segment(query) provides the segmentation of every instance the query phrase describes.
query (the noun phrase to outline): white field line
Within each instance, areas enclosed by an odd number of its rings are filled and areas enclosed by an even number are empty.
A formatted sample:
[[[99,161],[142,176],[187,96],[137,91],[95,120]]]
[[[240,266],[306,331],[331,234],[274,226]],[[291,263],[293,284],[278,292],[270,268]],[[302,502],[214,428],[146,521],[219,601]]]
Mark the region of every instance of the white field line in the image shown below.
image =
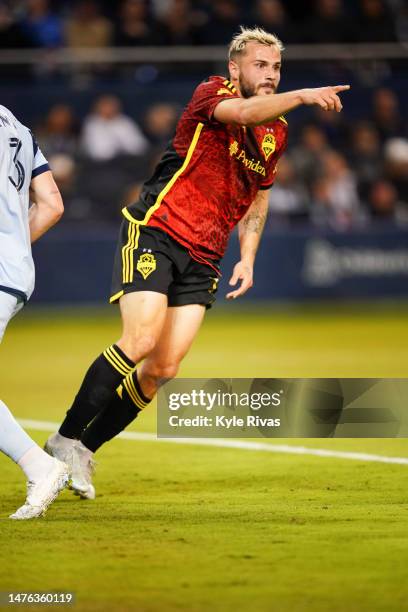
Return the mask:
[[[154,434],[148,433],[122,432],[118,437],[122,439],[141,441],[147,441],[205,446],[246,450],[293,454],[298,455],[309,455],[321,457],[372,462],[377,462],[391,464],[408,465],[408,457],[393,457],[364,453],[311,448],[278,444],[271,444],[260,442],[236,440],[205,438],[159,438]],[[19,423],[27,429],[53,432],[58,429],[59,424],[53,422],[23,419],[19,419]]]

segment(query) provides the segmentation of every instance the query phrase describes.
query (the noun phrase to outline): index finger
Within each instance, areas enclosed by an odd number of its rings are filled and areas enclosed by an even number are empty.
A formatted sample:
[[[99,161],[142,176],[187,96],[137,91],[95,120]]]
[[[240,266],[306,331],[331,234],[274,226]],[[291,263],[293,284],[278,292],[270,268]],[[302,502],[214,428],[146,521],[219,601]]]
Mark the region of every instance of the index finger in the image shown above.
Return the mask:
[[[239,296],[244,294],[252,285],[249,281],[243,281],[239,287],[235,290],[230,293],[226,296],[228,298],[229,296],[233,298],[239,297]]]
[[[234,299],[240,295],[242,295],[241,294],[243,290],[243,284],[241,284],[241,286],[236,289],[235,290],[228,293],[227,292],[226,298],[229,299]]]
[[[338,86],[333,86],[332,88],[336,94],[337,93],[343,91],[345,91],[350,89],[350,85],[336,85]]]
[[[234,299],[240,295],[240,290],[237,290],[230,292],[226,294],[226,298],[229,299]]]

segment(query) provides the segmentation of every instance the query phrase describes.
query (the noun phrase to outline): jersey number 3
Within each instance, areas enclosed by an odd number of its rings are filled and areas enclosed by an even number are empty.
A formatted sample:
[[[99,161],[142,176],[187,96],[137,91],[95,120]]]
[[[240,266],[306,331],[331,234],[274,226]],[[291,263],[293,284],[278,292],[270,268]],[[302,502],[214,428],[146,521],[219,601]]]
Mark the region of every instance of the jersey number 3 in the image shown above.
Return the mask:
[[[17,138],[10,138],[9,141],[10,147],[16,149],[13,158],[13,162],[15,166],[17,173],[17,180],[10,176],[9,175],[9,179],[14,186],[19,193],[24,184],[25,176],[25,172],[24,168],[22,164],[18,159],[18,155],[20,151],[22,145],[21,141]]]

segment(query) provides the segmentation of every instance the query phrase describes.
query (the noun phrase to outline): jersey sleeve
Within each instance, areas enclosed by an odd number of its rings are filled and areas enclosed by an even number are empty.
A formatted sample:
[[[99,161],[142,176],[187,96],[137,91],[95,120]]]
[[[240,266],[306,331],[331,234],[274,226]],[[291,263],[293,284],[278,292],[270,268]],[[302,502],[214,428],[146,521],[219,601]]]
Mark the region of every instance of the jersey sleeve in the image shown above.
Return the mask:
[[[190,103],[190,111],[197,120],[207,123],[214,120],[213,116],[216,106],[223,100],[239,97],[235,87],[227,80],[218,79],[216,80],[211,80],[200,84],[196,89]]]
[[[49,171],[50,169],[49,165],[47,160],[43,154],[33,134],[31,134],[33,141],[33,152],[34,154],[33,159],[33,163],[31,179],[35,178],[44,172]]]
[[[260,183],[259,190],[266,190],[271,188],[275,180],[278,166],[278,161],[285,151],[287,147],[288,139],[287,128],[287,124],[285,120],[285,123],[279,131],[277,135],[277,153],[274,157],[272,162],[267,166],[267,170],[265,179]]]

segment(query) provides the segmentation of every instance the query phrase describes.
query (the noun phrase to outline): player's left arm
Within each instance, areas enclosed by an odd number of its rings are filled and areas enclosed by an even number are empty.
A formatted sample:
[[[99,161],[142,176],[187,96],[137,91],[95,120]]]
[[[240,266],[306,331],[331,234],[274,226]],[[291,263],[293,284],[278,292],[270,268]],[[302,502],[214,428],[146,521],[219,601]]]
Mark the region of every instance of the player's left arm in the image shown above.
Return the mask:
[[[226,295],[227,299],[234,299],[244,294],[253,284],[253,269],[256,255],[267,216],[268,208],[269,189],[265,190],[260,190],[245,215],[240,221],[238,225],[240,247],[241,259],[234,267],[233,273],[229,283],[231,286],[235,286],[241,280],[240,286]]]
[[[61,195],[53,177],[52,172],[48,170],[42,173],[31,180],[30,187],[30,199],[32,203],[29,210],[29,224],[31,243],[35,242],[40,237],[61,218],[64,208]]]

